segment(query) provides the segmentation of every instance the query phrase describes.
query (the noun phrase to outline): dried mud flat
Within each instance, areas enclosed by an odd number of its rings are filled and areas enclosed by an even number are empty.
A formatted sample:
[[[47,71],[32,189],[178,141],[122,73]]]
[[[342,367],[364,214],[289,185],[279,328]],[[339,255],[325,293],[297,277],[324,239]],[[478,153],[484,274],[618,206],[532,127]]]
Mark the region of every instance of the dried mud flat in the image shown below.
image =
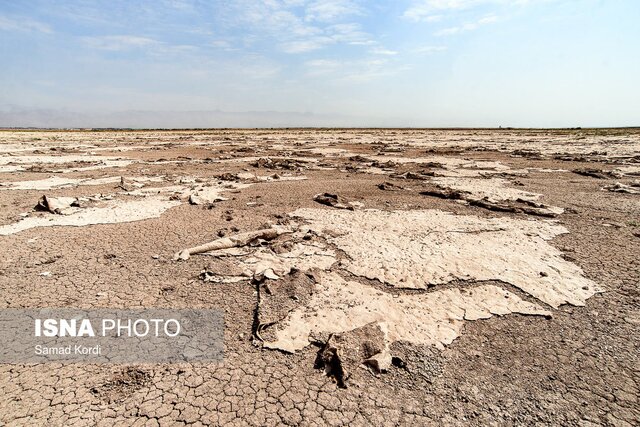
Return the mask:
[[[225,312],[225,359],[221,363],[165,365],[0,365],[0,425],[523,425],[632,426],[640,419],[638,396],[640,333],[640,130],[227,130],[205,131],[0,131],[0,291],[2,308],[70,307],[75,308],[219,308]]]

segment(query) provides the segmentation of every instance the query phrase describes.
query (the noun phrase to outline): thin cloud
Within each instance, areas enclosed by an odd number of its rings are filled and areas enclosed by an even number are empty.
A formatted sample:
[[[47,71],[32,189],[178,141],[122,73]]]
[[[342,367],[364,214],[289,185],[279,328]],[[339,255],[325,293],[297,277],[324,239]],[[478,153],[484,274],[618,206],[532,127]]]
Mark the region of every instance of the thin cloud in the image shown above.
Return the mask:
[[[444,15],[440,14],[436,14],[438,15],[431,15],[424,17],[423,21],[430,22],[437,22],[441,21],[444,17]]]
[[[370,53],[377,55],[381,55],[390,56],[396,55],[400,52],[392,50],[383,48],[375,48],[371,50],[370,49]]]
[[[214,40],[209,43],[211,47],[229,52],[236,51],[239,49],[235,48],[231,42],[227,40]]]
[[[47,24],[24,17],[14,17],[0,16],[0,31],[21,32],[38,32],[48,34],[53,33],[52,28]]]
[[[353,1],[347,0],[325,0],[323,1],[312,1],[305,9],[305,20],[309,21],[332,22],[350,15],[358,15],[362,14],[362,10],[360,6]]]
[[[312,77],[321,76],[333,73],[341,68],[342,64],[341,62],[336,60],[320,59],[316,59],[305,62],[305,66],[307,69],[307,75]]]
[[[328,26],[323,29],[321,35],[316,35],[309,37],[305,37],[291,38],[280,43],[280,48],[286,53],[303,53],[321,49],[331,45],[339,44],[356,45],[369,45],[375,43],[368,34],[362,31],[359,24],[337,24]]]
[[[338,24],[327,27],[326,31],[334,41],[341,43],[364,45],[369,44],[373,42],[370,35],[362,30],[360,24],[354,23],[348,23],[346,24]]]
[[[363,13],[360,6],[353,0],[344,0],[314,1],[308,3],[297,1],[288,1],[265,0],[237,2],[231,9],[227,10],[228,16],[225,20],[226,25],[245,31],[245,39],[250,42],[272,40],[281,51],[292,54],[309,52],[321,49],[331,45],[339,44],[358,45],[369,45],[374,43],[371,36],[363,31],[359,23],[351,22],[348,18],[353,15],[359,15]]]
[[[424,0],[419,2],[416,2],[405,11],[402,16],[408,20],[417,21],[434,21],[436,16],[440,17],[439,13],[470,8],[485,3],[491,3],[494,1],[488,0]]]
[[[145,37],[130,35],[110,35],[112,36],[88,37],[81,38],[87,46],[94,49],[116,52],[124,52],[137,50],[141,50],[153,56],[161,56],[186,53],[195,51],[199,48],[191,45],[172,44]]]
[[[498,21],[498,17],[494,15],[490,15],[482,18],[474,22],[463,24],[465,25],[451,27],[440,30],[434,33],[437,36],[446,36],[453,35],[465,32],[472,31],[476,30],[482,26],[497,22]]]
[[[403,12],[402,17],[408,20],[416,22],[435,22],[440,20],[446,15],[469,9],[473,9],[478,7],[491,5],[498,6],[508,6],[512,7],[519,6],[526,6],[535,3],[554,1],[552,0],[416,0]]]
[[[328,45],[334,43],[332,39],[328,37],[315,37],[307,39],[291,41],[282,43],[280,45],[281,50],[287,53],[295,54],[296,53],[303,53],[312,51],[320,49]]]
[[[359,60],[350,60],[317,59],[304,62],[307,69],[306,75],[309,77],[320,77],[324,79],[338,83],[365,83],[380,78],[396,74],[409,69],[387,58],[366,58]]]
[[[148,48],[151,46],[157,46],[161,44],[161,42],[150,38],[137,36],[125,35],[113,35],[111,36],[87,37],[83,37],[83,41],[91,48],[112,51],[123,51]]]
[[[422,46],[413,50],[414,53],[419,54],[427,54],[446,51],[448,49],[447,46]]]

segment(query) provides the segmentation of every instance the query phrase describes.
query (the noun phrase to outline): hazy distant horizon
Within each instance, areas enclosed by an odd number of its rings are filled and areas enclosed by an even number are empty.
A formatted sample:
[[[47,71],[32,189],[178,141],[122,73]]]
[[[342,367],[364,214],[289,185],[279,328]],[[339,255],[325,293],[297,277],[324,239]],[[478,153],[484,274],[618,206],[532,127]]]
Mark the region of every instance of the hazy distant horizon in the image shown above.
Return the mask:
[[[524,128],[629,127],[640,125],[640,85],[636,84],[640,61],[640,3],[632,0],[399,0],[238,0],[234,1],[160,0],[125,1],[35,0],[31,2],[4,2],[0,4],[0,83],[0,127],[88,128],[93,127],[141,128],[298,127]]]
[[[612,129],[639,128],[640,124],[623,126],[591,125],[578,124],[565,126],[530,126],[503,124],[474,126],[462,124],[419,126],[408,124],[400,124],[389,120],[305,113],[266,111],[258,112],[190,111],[127,111],[98,114],[73,112],[56,110],[34,109],[35,110],[0,111],[0,129],[14,128],[19,129],[109,129],[166,129],[170,130],[189,129],[264,129],[273,128],[366,129],[370,128],[389,129],[560,129]]]

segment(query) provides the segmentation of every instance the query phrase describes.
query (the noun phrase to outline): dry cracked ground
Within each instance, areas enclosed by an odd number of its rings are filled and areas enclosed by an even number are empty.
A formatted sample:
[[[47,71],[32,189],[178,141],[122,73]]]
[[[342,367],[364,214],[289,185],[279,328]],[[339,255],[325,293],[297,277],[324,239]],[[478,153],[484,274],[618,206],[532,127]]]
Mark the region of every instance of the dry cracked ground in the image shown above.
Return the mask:
[[[506,425],[633,426],[639,421],[640,267],[640,130],[499,130],[297,130],[133,131],[0,131],[0,303],[3,308],[69,307],[74,308],[216,308],[225,312],[225,360],[215,363],[121,365],[105,364],[0,364],[0,425],[256,425]]]

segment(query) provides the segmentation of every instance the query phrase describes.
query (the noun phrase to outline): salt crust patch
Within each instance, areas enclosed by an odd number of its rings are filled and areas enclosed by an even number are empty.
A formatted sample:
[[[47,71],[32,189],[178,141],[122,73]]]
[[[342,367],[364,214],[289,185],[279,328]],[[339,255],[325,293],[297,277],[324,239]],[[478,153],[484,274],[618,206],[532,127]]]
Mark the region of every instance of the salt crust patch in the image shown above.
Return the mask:
[[[99,224],[109,224],[138,221],[158,217],[168,209],[181,204],[181,202],[157,197],[153,198],[149,197],[143,200],[123,201],[112,201],[106,202],[106,206],[81,209],[69,215],[51,215],[25,218],[18,222],[0,227],[0,235],[9,235],[36,227],[55,226],[83,226]]]
[[[377,161],[382,163],[389,162],[400,164],[416,163],[417,164],[435,166],[434,172],[435,176],[443,179],[460,178],[464,179],[490,177],[494,175],[500,175],[505,174],[513,176],[526,176],[530,171],[526,169],[512,169],[508,166],[498,161],[482,160],[472,160],[455,157],[438,156],[420,157],[378,156],[363,156],[370,161]],[[394,168],[381,168],[372,166],[360,169],[361,172],[373,174],[389,174],[393,172]]]
[[[246,276],[253,277],[262,275],[269,270],[279,276],[287,275],[292,269],[297,269],[303,271],[307,271],[316,268],[325,270],[330,268],[336,261],[336,256],[335,252],[322,246],[316,245],[297,243],[291,250],[277,255],[268,249],[261,248],[250,257],[242,261]]]
[[[0,156],[0,165],[15,164],[23,164],[30,165],[43,163],[50,164],[56,164],[72,162],[98,162],[108,160],[119,160],[116,158],[99,156],[83,155],[66,155],[58,156],[36,155],[27,155],[25,156]]]
[[[58,170],[52,172],[61,172],[84,171],[94,170],[112,167],[124,167],[133,163],[133,161],[113,157],[84,155],[68,155],[58,156],[36,155],[27,155],[25,156],[0,156],[0,172],[9,172],[25,170],[28,166],[47,164],[54,165],[75,162],[95,162],[100,164],[89,166],[81,166]]]
[[[522,171],[514,171],[508,166],[497,161],[479,160],[469,160],[453,157],[440,156],[418,157],[380,156],[364,156],[371,161],[386,162],[390,161],[399,164],[415,163],[420,164],[428,164],[435,163],[441,165],[442,169],[437,169],[438,173],[445,176],[467,176],[472,177],[500,173],[519,173]]]
[[[267,175],[258,175],[254,173],[248,172],[242,172],[237,174],[238,178],[243,179],[259,182],[269,182],[288,181],[292,181],[307,180],[308,178],[303,175],[281,175],[277,174]]]
[[[50,190],[48,189],[92,185],[99,185],[115,183],[122,181],[120,176],[93,179],[82,179],[66,178],[57,176],[53,176],[45,179],[28,181],[20,181],[0,184],[0,190]],[[127,177],[127,182],[132,182],[136,183],[143,182],[155,182],[162,181],[161,177],[154,178],[140,177],[135,177],[131,178]]]
[[[453,288],[420,295],[403,296],[398,298],[369,286],[352,281],[347,281],[335,273],[322,273],[316,285],[315,293],[307,306],[294,309],[277,327],[274,341],[264,343],[265,347],[294,352],[308,346],[310,334],[337,333],[352,330],[372,322],[387,323],[389,342],[404,341],[441,347],[458,338],[465,320],[485,319],[495,315],[514,313],[548,316],[552,314],[532,303],[523,300],[513,293],[492,285],[483,285],[464,290]]]
[[[623,166],[615,169],[617,171],[623,174],[623,175],[636,176],[640,176],[640,166]]]
[[[497,280],[509,283],[555,308],[566,303],[582,306],[585,300],[601,290],[594,282],[584,277],[580,268],[562,258],[562,253],[546,242],[568,230],[554,222],[456,215],[438,210],[402,211],[358,210],[352,211],[321,209],[297,209],[291,216],[309,221],[308,228],[326,236],[328,242],[333,243],[347,255],[341,266],[353,274],[382,282],[398,288],[426,289],[428,285],[445,284],[457,279],[478,281]]]
[[[352,154],[348,150],[340,148],[326,147],[317,147],[319,148],[314,148],[306,150],[307,151],[312,153],[317,154],[332,156],[340,156]]]
[[[252,184],[232,183],[218,184],[196,183],[194,178],[187,177],[180,180],[181,185],[172,185],[161,187],[146,187],[117,193],[118,197],[122,195],[144,197],[144,200],[124,200],[120,199],[108,200],[114,196],[102,197],[105,201],[105,206],[85,208],[74,208],[65,215],[50,215],[24,218],[18,222],[0,227],[0,235],[9,235],[35,227],[56,226],[81,226],[138,221],[158,217],[167,210],[182,203],[182,200],[170,200],[176,195],[178,199],[191,200],[196,197],[202,204],[226,199],[220,195],[226,191],[247,188]],[[74,180],[56,177],[35,181],[26,181],[9,184],[14,186],[7,189],[46,189],[69,185],[92,185],[119,182],[122,177],[115,177],[87,180]],[[126,178],[126,183],[135,186],[141,186],[143,182],[154,182],[163,181],[164,177],[141,177],[139,178]]]
[[[59,169],[52,172],[61,173],[77,172],[98,170],[108,168],[125,167],[134,163],[134,161],[130,160],[103,160],[99,164],[91,166],[75,167],[64,169]]]
[[[540,198],[540,194],[528,192],[508,186],[508,181],[500,178],[492,178],[488,179],[478,178],[464,178],[442,177],[431,178],[431,182],[441,187],[461,191],[468,192],[475,198],[481,199],[486,197],[491,201],[497,202],[507,200],[514,201],[518,199],[534,201]]]

